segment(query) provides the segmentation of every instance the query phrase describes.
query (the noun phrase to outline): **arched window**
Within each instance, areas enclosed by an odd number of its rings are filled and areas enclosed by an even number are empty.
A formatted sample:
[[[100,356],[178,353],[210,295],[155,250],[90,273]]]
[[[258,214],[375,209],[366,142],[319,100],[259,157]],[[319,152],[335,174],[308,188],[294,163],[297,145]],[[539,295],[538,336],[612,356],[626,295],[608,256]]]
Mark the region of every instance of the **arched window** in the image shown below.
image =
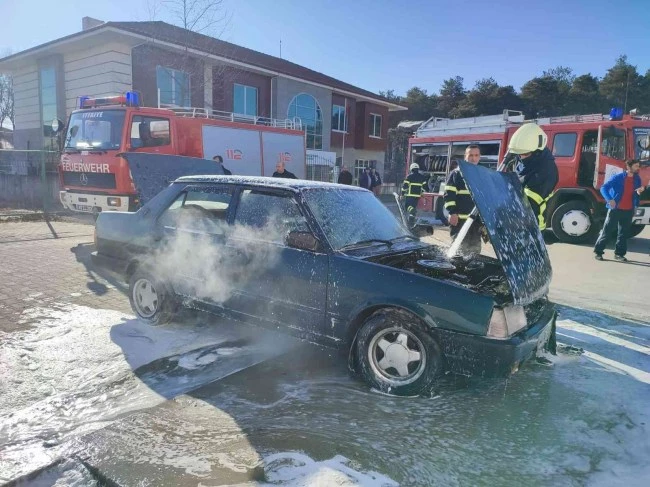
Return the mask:
[[[288,113],[288,118],[292,119],[297,116],[300,119],[306,132],[306,143],[307,149],[317,149],[322,150],[322,143],[323,127],[322,112],[318,103],[314,97],[308,94],[303,93],[294,97],[289,106]]]

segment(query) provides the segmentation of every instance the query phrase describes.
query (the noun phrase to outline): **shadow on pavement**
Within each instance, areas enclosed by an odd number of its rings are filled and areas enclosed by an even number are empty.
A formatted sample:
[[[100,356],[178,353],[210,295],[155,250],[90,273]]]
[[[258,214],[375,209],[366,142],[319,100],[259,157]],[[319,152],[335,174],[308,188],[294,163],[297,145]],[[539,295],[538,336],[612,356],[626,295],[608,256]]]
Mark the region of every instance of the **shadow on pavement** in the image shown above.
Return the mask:
[[[128,295],[128,285],[120,276],[94,264],[92,261],[91,254],[95,249],[94,244],[88,243],[82,243],[71,248],[70,251],[74,254],[77,261],[85,267],[87,279],[86,287],[94,294],[100,296],[106,294],[109,289],[102,281],[106,281],[122,293]]]

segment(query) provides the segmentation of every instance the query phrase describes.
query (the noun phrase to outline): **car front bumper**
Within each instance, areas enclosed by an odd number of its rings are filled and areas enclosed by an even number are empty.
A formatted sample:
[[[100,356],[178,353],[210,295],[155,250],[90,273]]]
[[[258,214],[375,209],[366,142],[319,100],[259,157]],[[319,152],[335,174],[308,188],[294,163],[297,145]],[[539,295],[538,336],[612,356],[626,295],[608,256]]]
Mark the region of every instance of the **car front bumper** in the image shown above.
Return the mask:
[[[440,339],[445,357],[447,371],[468,376],[491,377],[506,377],[517,371],[521,364],[535,355],[539,351],[546,350],[555,353],[557,312],[549,305],[537,322],[509,338],[503,340],[440,330]]]

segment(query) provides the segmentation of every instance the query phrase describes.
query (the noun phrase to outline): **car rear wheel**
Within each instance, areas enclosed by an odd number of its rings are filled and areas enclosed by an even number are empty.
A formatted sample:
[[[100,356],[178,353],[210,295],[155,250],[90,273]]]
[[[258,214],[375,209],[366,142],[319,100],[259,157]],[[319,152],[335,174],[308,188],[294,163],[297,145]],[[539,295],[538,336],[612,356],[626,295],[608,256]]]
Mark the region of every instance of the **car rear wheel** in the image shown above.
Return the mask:
[[[554,212],[551,219],[551,225],[553,232],[561,242],[574,244],[586,242],[594,237],[598,229],[597,225],[593,218],[589,207],[585,202],[578,200],[573,200],[559,206]]]
[[[176,313],[178,306],[174,295],[169,288],[169,287],[155,277],[149,271],[139,268],[132,275],[129,282],[129,297],[131,306],[135,314],[141,319],[153,325],[157,325],[166,323],[170,321]]]
[[[630,229],[629,236],[628,238],[632,238],[638,236],[646,227],[646,225],[637,224],[633,224]]]
[[[395,310],[380,310],[369,317],[359,332],[356,343],[356,352],[361,374],[370,386],[382,392],[397,395],[415,395],[431,391],[441,372],[441,353],[438,344],[425,326],[414,316],[406,312]]]

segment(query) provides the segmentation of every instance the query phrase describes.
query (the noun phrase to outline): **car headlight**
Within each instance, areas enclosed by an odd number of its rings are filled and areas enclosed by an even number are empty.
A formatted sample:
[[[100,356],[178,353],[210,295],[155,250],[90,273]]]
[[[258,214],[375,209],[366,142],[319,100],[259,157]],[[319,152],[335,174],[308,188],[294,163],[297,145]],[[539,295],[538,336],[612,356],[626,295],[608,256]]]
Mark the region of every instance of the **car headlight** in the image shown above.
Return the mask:
[[[506,339],[527,326],[527,319],[523,306],[513,306],[515,305],[502,308],[494,308],[488,329],[487,336],[491,338],[502,339]]]
[[[638,207],[635,211],[635,216],[643,216],[645,211],[644,208],[640,207]]]

